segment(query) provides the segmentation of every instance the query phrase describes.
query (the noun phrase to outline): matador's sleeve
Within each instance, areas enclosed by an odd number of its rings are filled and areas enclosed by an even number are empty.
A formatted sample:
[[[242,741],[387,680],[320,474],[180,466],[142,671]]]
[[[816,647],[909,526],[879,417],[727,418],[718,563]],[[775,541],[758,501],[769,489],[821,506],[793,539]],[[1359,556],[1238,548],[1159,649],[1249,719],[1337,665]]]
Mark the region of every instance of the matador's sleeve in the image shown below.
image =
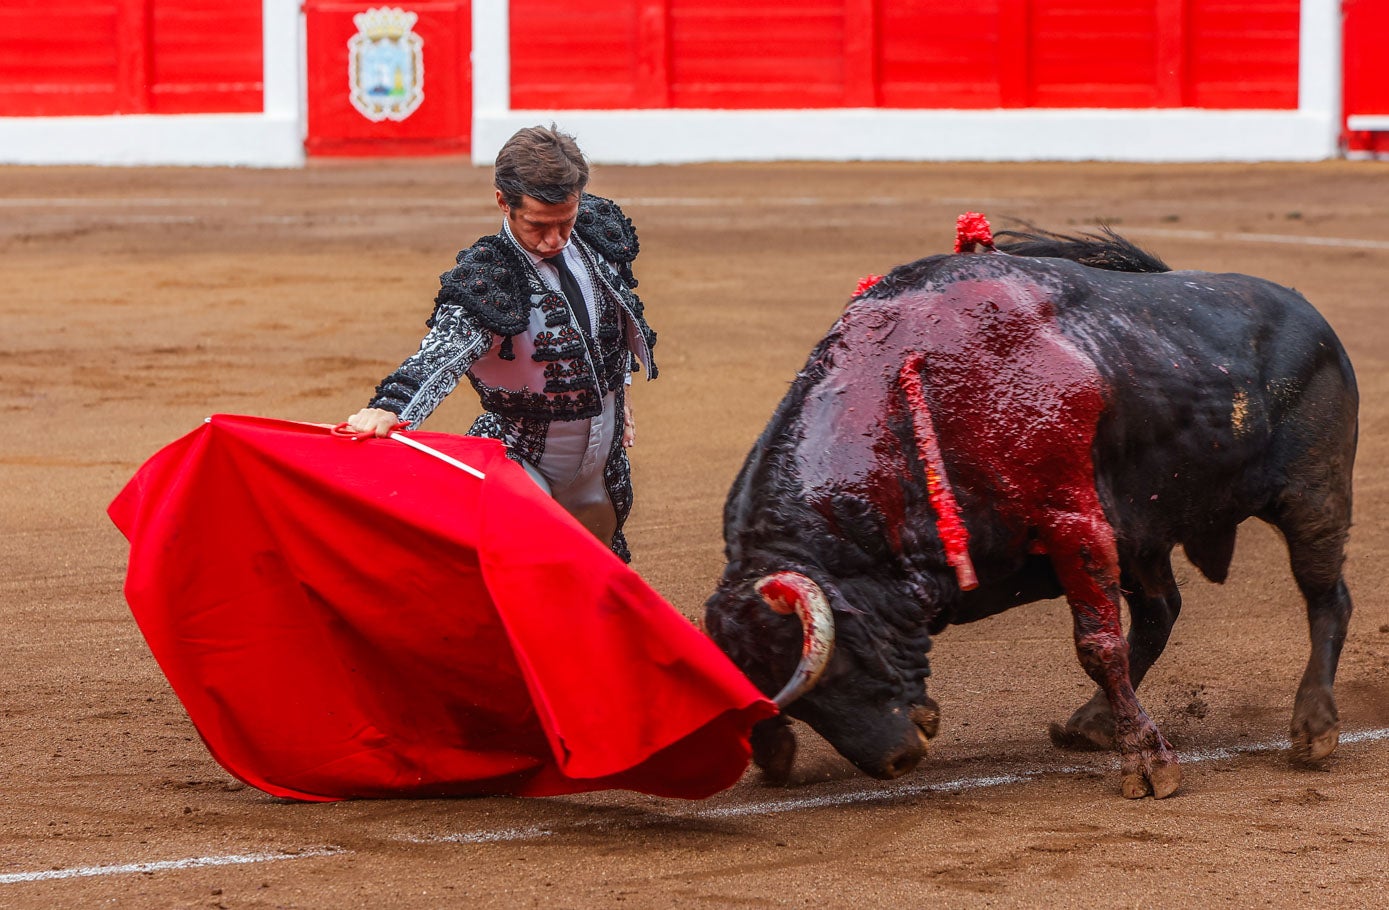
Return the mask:
[[[393,411],[415,429],[457,385],[465,373],[492,346],[493,334],[478,325],[461,306],[440,303],[433,314],[430,331],[422,341],[419,350],[407,359],[378,386],[369,406]]]

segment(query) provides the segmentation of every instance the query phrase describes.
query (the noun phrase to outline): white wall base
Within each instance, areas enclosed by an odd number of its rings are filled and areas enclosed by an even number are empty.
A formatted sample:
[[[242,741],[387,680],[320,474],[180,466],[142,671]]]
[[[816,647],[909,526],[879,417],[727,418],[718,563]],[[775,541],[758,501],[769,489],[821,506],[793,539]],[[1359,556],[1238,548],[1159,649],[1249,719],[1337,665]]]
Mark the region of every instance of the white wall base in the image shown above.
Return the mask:
[[[1303,161],[1336,158],[1339,125],[1330,113],[1312,111],[1107,110],[887,110],[881,109],[744,111],[701,110],[581,111],[503,111],[494,109],[474,112],[473,159],[477,164],[491,164],[499,147],[519,128],[552,122],[576,137],[588,157],[596,163],[633,164],[795,160],[881,160],[960,161],[1089,160],[1165,162],[1226,161]]]
[[[302,127],[297,117],[254,114],[215,115],[0,118],[0,164],[98,165],[159,165],[297,167],[304,163]]]
[[[620,164],[689,163],[707,161],[837,160],[1004,161],[1043,160],[1100,160],[1166,162],[1225,161],[1306,161],[1334,158],[1340,154],[1341,0],[1303,0],[1300,13],[1299,96],[1297,111],[1135,110],[897,110],[891,109],[755,111],[685,110],[599,111],[510,110],[509,23],[506,0],[473,0],[474,110],[473,157],[478,164],[491,164],[499,147],[519,128],[553,121],[577,137],[586,153],[594,162]]]

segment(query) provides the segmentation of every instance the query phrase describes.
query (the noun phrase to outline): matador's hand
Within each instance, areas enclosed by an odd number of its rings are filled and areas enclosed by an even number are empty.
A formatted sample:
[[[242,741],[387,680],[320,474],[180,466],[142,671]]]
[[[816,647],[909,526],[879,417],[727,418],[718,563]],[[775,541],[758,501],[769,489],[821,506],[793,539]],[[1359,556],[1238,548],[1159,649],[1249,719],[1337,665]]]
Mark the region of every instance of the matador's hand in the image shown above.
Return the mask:
[[[372,433],[378,437],[386,437],[400,422],[400,417],[391,411],[379,408],[364,408],[347,419],[346,424],[353,430],[360,433]]]

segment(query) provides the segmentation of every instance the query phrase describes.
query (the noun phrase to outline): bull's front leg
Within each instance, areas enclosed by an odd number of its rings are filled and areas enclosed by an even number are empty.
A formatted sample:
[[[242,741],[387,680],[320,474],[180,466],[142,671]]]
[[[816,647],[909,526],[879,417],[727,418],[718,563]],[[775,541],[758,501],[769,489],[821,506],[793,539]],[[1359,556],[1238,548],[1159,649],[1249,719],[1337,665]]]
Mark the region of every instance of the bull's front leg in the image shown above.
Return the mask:
[[[1084,670],[1106,695],[1114,719],[1116,748],[1120,754],[1123,796],[1138,799],[1151,793],[1158,798],[1168,797],[1179,787],[1181,774],[1178,758],[1139,703],[1130,678],[1129,645],[1123,635],[1119,609],[1119,570],[1113,532],[1095,501],[1093,509],[1051,515],[1041,536],[1072,610],[1077,655]]]
[[[797,745],[790,719],[783,713],[754,724],[750,736],[753,761],[763,771],[765,783],[771,786],[784,786],[789,783],[795,760]]]

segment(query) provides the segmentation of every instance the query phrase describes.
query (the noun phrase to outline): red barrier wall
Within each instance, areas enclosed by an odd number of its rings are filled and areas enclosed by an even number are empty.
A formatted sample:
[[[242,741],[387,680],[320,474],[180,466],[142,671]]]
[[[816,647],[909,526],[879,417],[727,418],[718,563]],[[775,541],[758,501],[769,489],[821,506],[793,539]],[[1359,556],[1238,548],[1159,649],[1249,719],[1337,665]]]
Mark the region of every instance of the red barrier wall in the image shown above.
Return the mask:
[[[0,116],[33,116],[260,112],[263,108],[261,4],[234,0],[6,0],[0,7]]]
[[[308,61],[308,133],[305,150],[314,155],[401,155],[463,153],[470,150],[472,107],[471,66],[471,3],[467,0],[425,0],[398,7],[418,16],[409,31],[419,39],[418,53],[422,56],[422,96],[416,108],[400,119],[371,120],[352,103],[349,76],[352,61],[349,43],[359,30],[353,18],[371,8],[385,8],[388,4],[334,0],[307,0],[305,7]]]
[[[1374,115],[1389,116],[1389,0],[1344,0],[1345,24],[1344,67],[1344,108],[1346,115]],[[1347,148],[1356,151],[1368,151],[1389,154],[1389,131],[1363,132],[1348,132],[1346,136]]]
[[[954,5],[921,0],[810,0],[792,5],[770,0],[549,0],[511,0],[512,107],[530,109],[897,107],[901,108],[1090,107],[1135,108],[1296,109],[1298,100],[1299,0],[990,0]]]
[[[953,109],[1112,107],[1294,110],[1298,102],[1299,1],[1295,0],[987,0],[955,5],[926,0],[591,0],[497,0],[509,3],[512,106],[519,109],[791,109],[853,107]],[[246,0],[5,0],[0,6],[0,117],[257,112],[263,108],[261,3]],[[305,0],[308,34],[308,148],[316,154],[399,154],[468,151],[471,126],[471,6],[469,0],[426,0],[404,7],[418,14],[428,77],[424,101],[406,120],[369,120],[349,104],[344,86],[353,16],[374,3]],[[1344,0],[1346,114],[1389,114],[1389,57],[1382,44],[1389,31],[1389,0]],[[1350,148],[1389,151],[1389,133],[1347,134]]]

